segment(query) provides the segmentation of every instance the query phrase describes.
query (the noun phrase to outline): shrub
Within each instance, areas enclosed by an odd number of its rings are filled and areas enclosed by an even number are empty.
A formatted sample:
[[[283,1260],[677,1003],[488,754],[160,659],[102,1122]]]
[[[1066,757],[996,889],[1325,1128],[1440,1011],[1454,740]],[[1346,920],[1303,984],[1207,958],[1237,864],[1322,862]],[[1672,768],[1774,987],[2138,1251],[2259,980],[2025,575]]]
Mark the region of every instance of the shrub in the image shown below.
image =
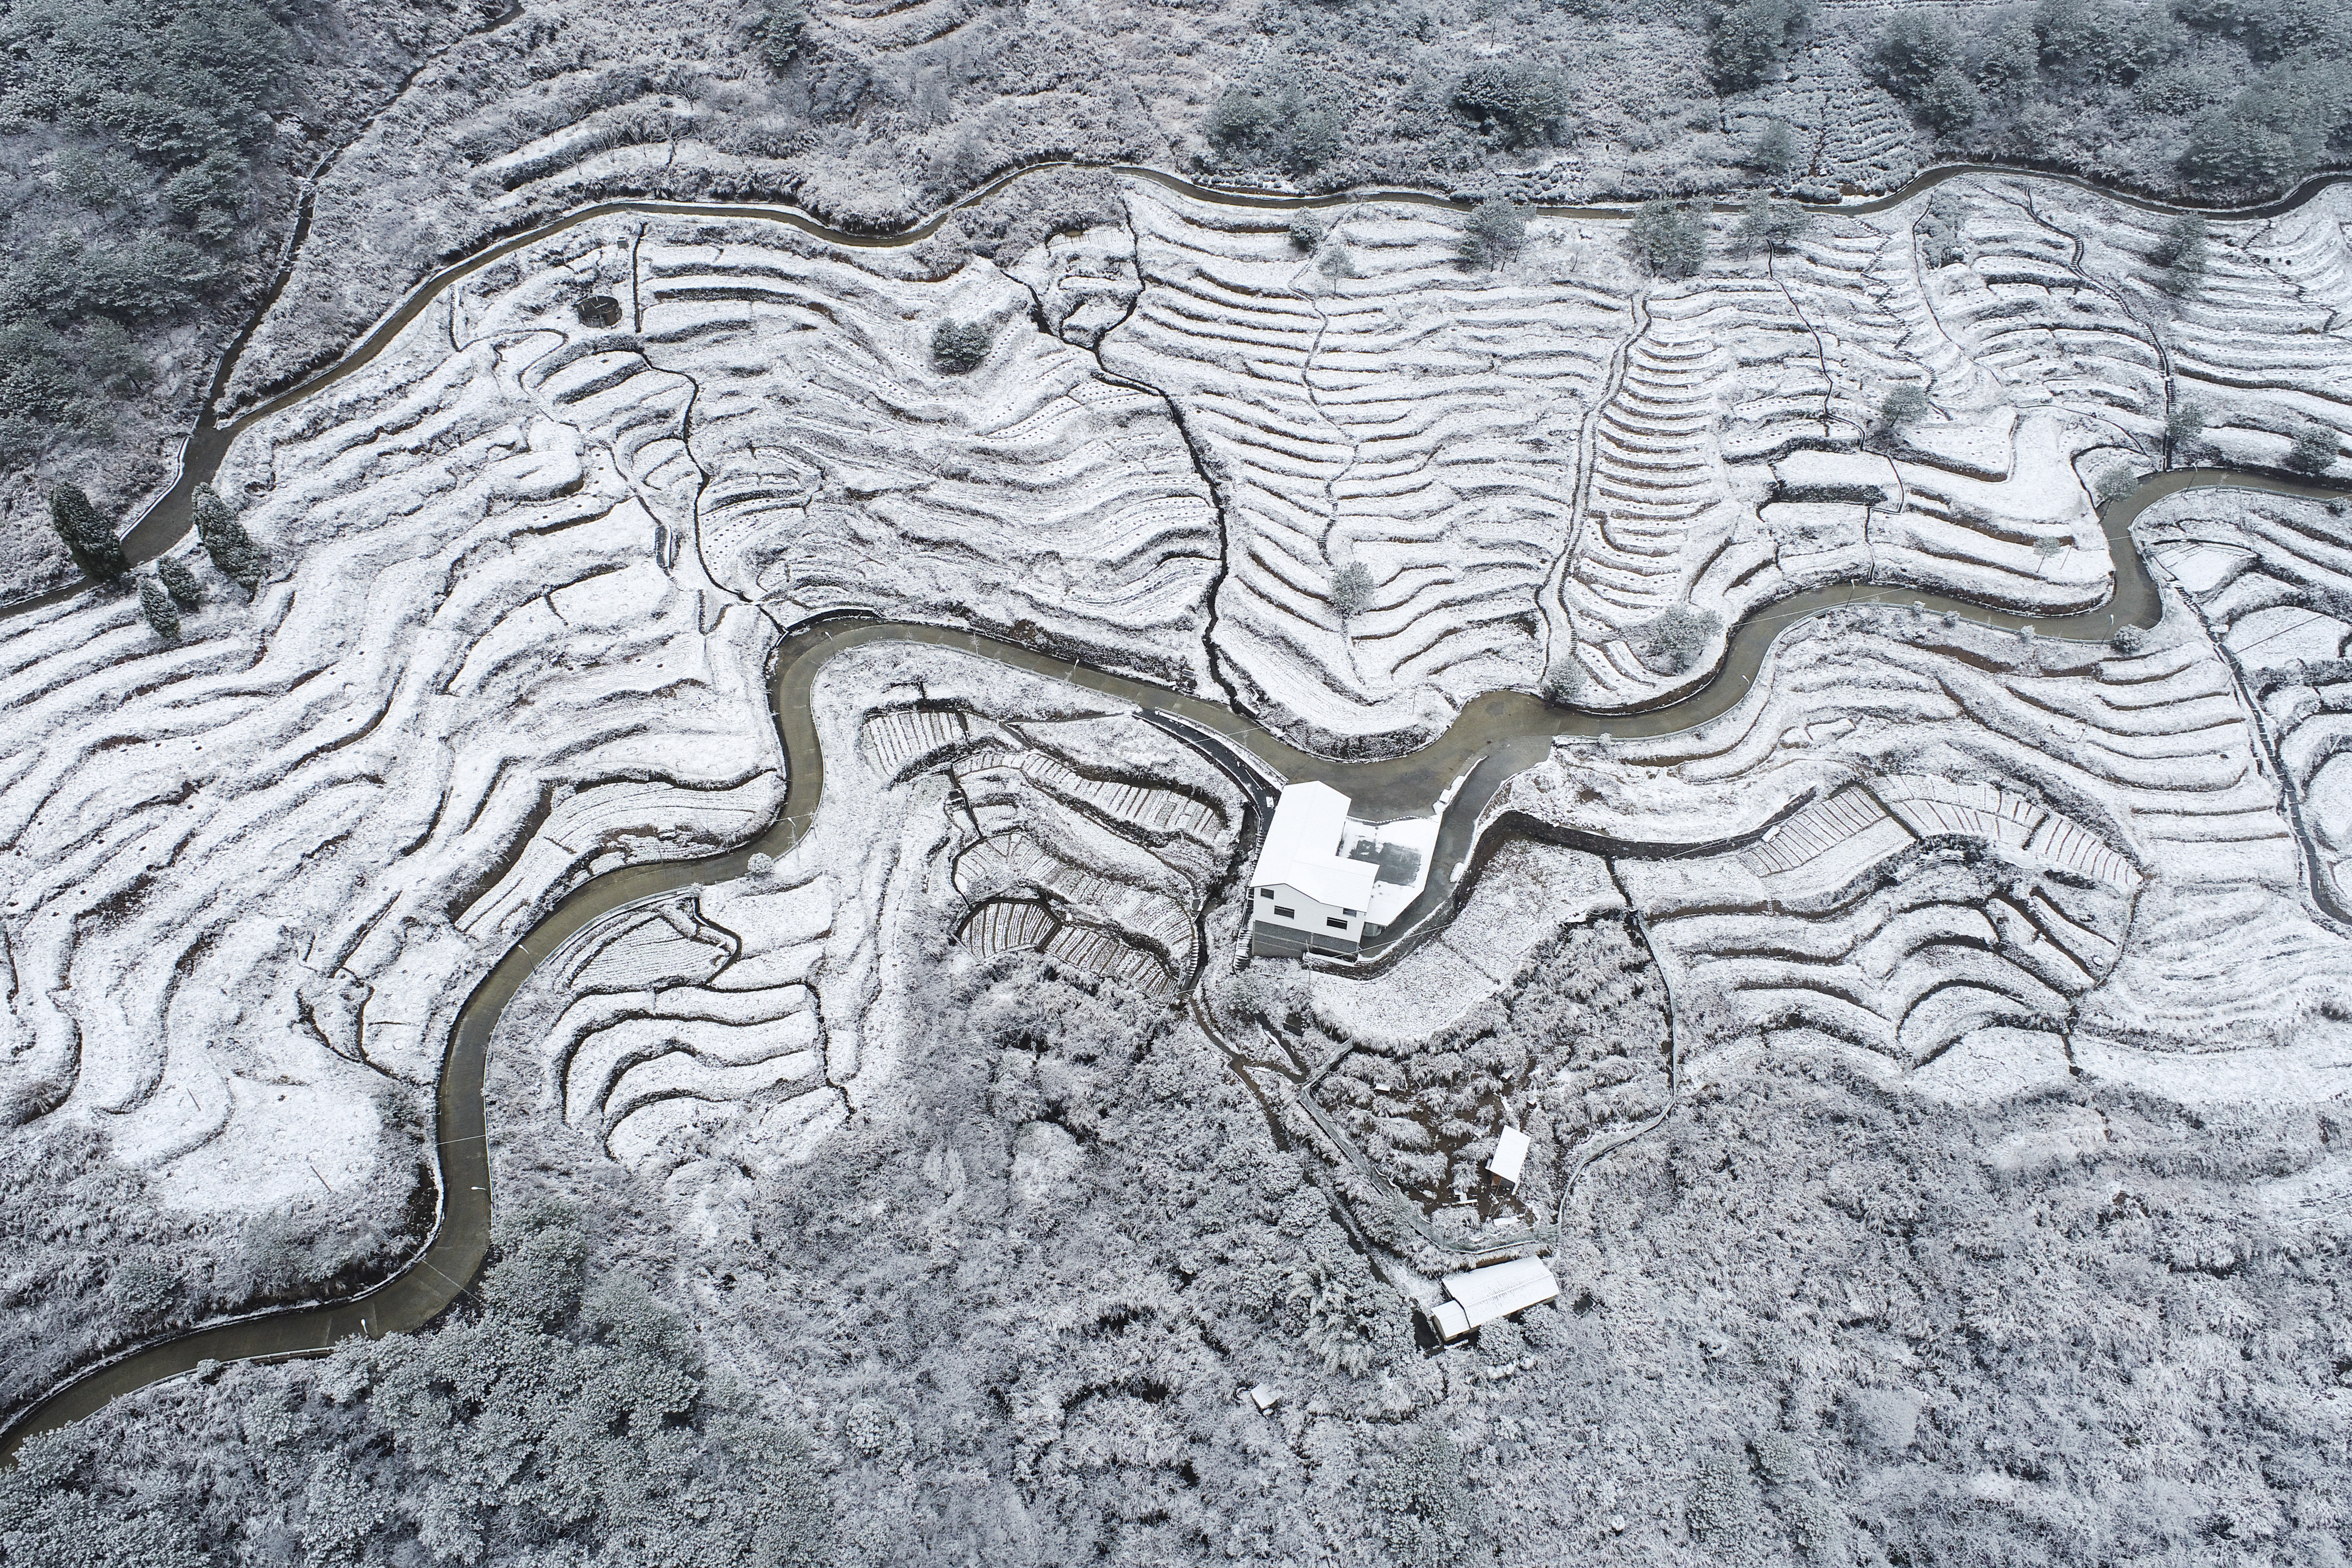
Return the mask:
[[[2129,493],[2138,484],[2138,476],[2126,465],[2119,462],[2109,466],[2102,471],[2094,483],[2093,492],[2095,502],[2103,504]]]
[[[1960,237],[1964,209],[1958,198],[1947,192],[1933,196],[1916,227],[1926,265],[1936,268],[1964,262],[1968,258]]]
[[[2285,462],[2287,468],[2299,474],[2312,476],[2323,474],[2335,465],[2338,453],[2337,437],[2332,430],[2317,423],[2306,423],[2295,431]]]
[[[2260,86],[2247,90],[2225,109],[2206,118],[2194,128],[2177,165],[2184,179],[2196,187],[2225,193],[2266,191],[2280,188],[2301,177],[2322,155],[2326,136],[2303,99],[2276,87]]]
[[[1769,123],[1751,149],[1748,160],[1748,165],[1763,173],[1783,176],[1801,172],[1806,163],[1805,156],[1796,136],[1785,121],[1775,119]]]
[[[1408,1564],[1444,1564],[1464,1561],[1475,1521],[1462,1483],[1460,1452],[1443,1433],[1425,1427],[1405,1441],[1388,1459],[1373,1468],[1366,1480],[1366,1502],[1381,1524],[1383,1540],[1394,1560]]]
[[[2039,42],[2029,22],[2022,16],[2012,15],[1982,38],[1975,77],[1983,91],[2011,101],[2030,89],[2039,73]]]
[[[1350,1252],[1337,1263],[1318,1258],[1299,1264],[1289,1271],[1286,1294],[1290,1306],[1304,1312],[1306,1346],[1331,1372],[1358,1377],[1371,1367],[1383,1313],[1381,1293],[1361,1259]]]
[[[1480,203],[1470,215],[1457,251],[1464,266],[1485,268],[1515,257],[1523,247],[1528,228],[1524,207],[1498,197]]]
[[[268,572],[268,552],[252,539],[226,503],[208,485],[196,487],[191,503],[192,519],[200,542],[216,569],[253,597]]]
[[[1292,216],[1286,229],[1286,235],[1292,246],[1300,251],[1311,253],[1321,244],[1328,231],[1324,221],[1313,210],[1300,209]]]
[[[1720,92],[1742,91],[1759,84],[1787,54],[1791,41],[1811,18],[1808,0],[1735,0],[1717,16],[1708,43],[1708,75]]]
[[[185,563],[177,557],[165,556],[155,563],[156,576],[175,605],[182,609],[194,609],[201,605],[203,596],[197,579]]]
[[[100,515],[83,490],[71,485],[60,485],[50,493],[49,507],[53,526],[78,566],[89,575],[110,583],[118,581],[130,571],[112,524]]]
[[[2178,405],[2168,414],[2166,426],[2168,445],[2176,451],[2189,447],[2200,438],[2209,422],[2207,412],[2201,405],[2191,403]]]
[[[2157,286],[2178,297],[2191,292],[2202,278],[2208,266],[2207,225],[2202,216],[2188,215],[2174,218],[2160,234],[2148,258],[2160,270]]]
[[[972,371],[984,363],[992,342],[992,331],[983,321],[963,322],[943,321],[935,328],[931,343],[931,352],[935,365],[943,372],[960,374]]]
[[[1957,67],[1946,66],[1934,72],[1921,89],[1916,101],[1920,119],[1931,128],[1944,136],[1957,136],[1973,124],[1982,110],[1982,99],[1978,89]]]
[[[1899,433],[1924,417],[1928,411],[1928,401],[1925,389],[1915,384],[1902,384],[1890,389],[1882,399],[1878,417],[1879,428],[1889,433]]]
[[[1930,10],[1912,10],[1895,13],[1881,28],[1868,62],[1871,74],[1889,89],[1908,100],[1916,100],[1939,71],[1956,71],[1964,64],[1965,49],[1958,30],[1944,12]]]
[[[1350,561],[1340,567],[1333,578],[1329,595],[1329,602],[1343,619],[1352,619],[1370,607],[1375,585],[1373,577],[1368,566],[1360,561]]]
[[[1692,668],[1723,626],[1719,615],[1700,611],[1685,604],[1675,605],[1635,629],[1634,640],[1643,658],[1670,674],[1683,674]]]
[[[2116,652],[2126,657],[2137,657],[2146,650],[2149,639],[2146,630],[2135,625],[2126,623],[2116,626],[2111,637],[2111,645]]]
[[[1793,203],[1770,199],[1759,193],[1753,196],[1744,209],[1738,231],[1741,246],[1749,250],[1759,248],[1771,252],[1787,252],[1810,226],[1811,219],[1804,210]]]
[[[151,1255],[134,1254],[117,1265],[108,1282],[108,1291],[117,1306],[133,1321],[144,1324],[159,1318],[178,1300],[183,1284],[178,1272]]]
[[[1812,1469],[1811,1456],[1801,1443],[1788,1433],[1769,1429],[1759,1435],[1749,1444],[1758,1469],[1768,1483],[1777,1486],[1793,1485],[1809,1478]]]
[[[133,392],[152,376],[152,367],[126,329],[110,319],[101,317],[90,321],[82,337],[81,356],[82,365],[103,390],[121,395]]]
[[[1451,96],[1454,106],[1478,124],[1482,131],[1496,135],[1506,146],[1514,148],[1552,137],[1558,121],[1566,113],[1570,100],[1565,80],[1553,69],[1525,61],[1485,60],[1472,65],[1456,84]]]
[[[1318,168],[1339,156],[1344,146],[1344,125],[1339,114],[1328,106],[1314,103],[1294,89],[1268,98],[1237,85],[1224,89],[1203,121],[1203,132],[1213,146],[1232,156],[1264,159],[1296,175]]]
[[[1694,1539],[1738,1541],[1746,1538],[1757,1524],[1757,1497],[1743,1455],[1719,1450],[1704,1458],[1685,1509],[1685,1524]]]
[[[1541,683],[1541,695],[1547,702],[1564,707],[1572,706],[1581,695],[1587,684],[1587,675],[1582,666],[1572,655],[1555,668],[1547,671]]]
[[[1275,123],[1274,107],[1238,86],[1229,86],[1213,104],[1203,123],[1203,132],[1212,142],[1229,150],[1236,149],[1266,134]]]
[[[1676,279],[1690,277],[1703,268],[1706,252],[1706,216],[1700,208],[1661,197],[1643,204],[1629,226],[1628,240],[1638,258],[1651,271],[1664,277]]]
[[[1286,117],[1287,132],[1279,139],[1276,160],[1286,171],[1295,175],[1318,169],[1339,156],[1345,143],[1339,117],[1328,109],[1310,108]]]

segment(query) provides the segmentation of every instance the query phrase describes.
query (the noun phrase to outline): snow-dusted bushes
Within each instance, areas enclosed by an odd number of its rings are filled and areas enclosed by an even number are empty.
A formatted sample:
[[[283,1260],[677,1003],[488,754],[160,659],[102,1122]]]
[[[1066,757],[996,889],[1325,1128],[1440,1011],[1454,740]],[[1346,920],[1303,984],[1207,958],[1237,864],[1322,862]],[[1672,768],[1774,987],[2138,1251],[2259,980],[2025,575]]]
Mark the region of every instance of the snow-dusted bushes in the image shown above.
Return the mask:
[[[140,1467],[73,1429],[29,1444],[22,1468],[0,1478],[0,1561],[23,1565],[259,1563],[577,1564],[748,1563],[802,1568],[833,1561],[825,1492],[803,1437],[706,1373],[697,1336],[677,1310],[626,1270],[585,1268],[593,1244],[568,1210],[541,1204],[511,1222],[483,1285],[484,1302],[423,1333],[348,1342],[325,1362],[277,1370],[250,1369],[175,1390],[169,1426],[131,1415],[126,1426],[135,1442],[166,1448],[169,1506],[148,1515],[113,1492],[114,1482]]]
[[[1364,1479],[1364,1497],[1377,1521],[1391,1561],[1410,1568],[1450,1568],[1465,1561],[1477,1527],[1473,1505],[1463,1486],[1461,1450],[1443,1430],[1426,1426],[1412,1433]]]
[[[931,342],[933,362],[940,369],[950,374],[965,374],[978,368],[985,360],[993,340],[993,333],[986,321],[943,321],[935,327]]]
[[[1465,266],[1475,268],[1490,268],[1517,256],[1526,242],[1527,226],[1524,208],[1507,201],[1490,199],[1475,207],[1466,223],[1458,252]]]
[[[109,582],[119,580],[129,569],[114,526],[98,512],[83,489],[67,483],[51,491],[47,503],[53,528],[78,567],[91,576]]]
[[[1672,279],[1696,275],[1705,265],[1707,244],[1707,217],[1702,206],[1659,198],[1643,204],[1629,226],[1626,241],[1640,262],[1654,273]]]
[[[1375,585],[1370,568],[1361,561],[1349,561],[1333,574],[1329,596],[1332,606],[1343,620],[1353,619],[1370,606]]]
[[[1635,630],[1634,642],[1646,662],[1671,674],[1683,674],[1692,669],[1723,627],[1721,617],[1714,612],[1698,610],[1685,603],[1671,605]]]
[[[115,1350],[228,1312],[355,1289],[393,1270],[420,1242],[433,1218],[435,1194],[430,1173],[418,1163],[409,1093],[391,1088],[381,1100],[382,1153],[365,1182],[288,1210],[200,1219],[175,1206],[170,1181],[121,1162],[98,1131],[52,1122],[16,1131],[0,1149],[0,1254],[9,1261],[0,1278],[0,1412],[15,1409],[72,1372]]]

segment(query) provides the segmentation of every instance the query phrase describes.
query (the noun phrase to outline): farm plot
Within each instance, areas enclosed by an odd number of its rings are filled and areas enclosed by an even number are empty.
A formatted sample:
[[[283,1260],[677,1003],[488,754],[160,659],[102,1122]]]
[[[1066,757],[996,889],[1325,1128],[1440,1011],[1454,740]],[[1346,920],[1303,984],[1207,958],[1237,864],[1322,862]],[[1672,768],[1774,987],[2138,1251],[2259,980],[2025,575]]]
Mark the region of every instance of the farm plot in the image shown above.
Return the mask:
[[[1235,213],[1129,184],[1140,300],[1098,343],[1106,365],[1168,393],[1221,476],[1227,572],[1218,588],[1215,653],[1259,719],[1323,746],[1397,749],[1424,738],[1481,691],[1541,682],[1589,710],[1640,706],[1706,680],[1720,653],[1719,628],[1800,588],[1852,580],[1918,585],[2058,614],[2095,605],[2112,584],[2091,490],[2109,465],[2152,467],[2164,449],[2168,350],[2140,296],[2097,283],[2083,262],[2086,234],[2105,223],[2124,247],[2146,237],[2109,215],[2055,205],[2021,182],[1962,182],[1881,215],[1822,216],[1787,250],[1742,249],[1729,220],[1717,220],[1707,268],[1681,281],[1653,277],[1633,262],[1619,225],[1535,218],[1521,255],[1486,272],[1463,266],[1458,216],[1375,202],[1331,211],[1328,231],[1306,246],[1270,215]],[[1881,410],[1902,387],[1925,394],[1925,412],[1889,424]],[[1360,567],[1370,592],[1345,603],[1339,578]]]
[[[614,447],[665,525],[667,544],[718,585],[793,620],[844,608],[957,620],[1025,640],[1046,638],[1094,660],[1191,688],[1206,680],[1200,649],[1217,547],[1208,491],[1161,398],[1104,378],[1089,354],[1035,330],[1025,288],[982,260],[942,281],[905,281],[766,226],[621,225],[617,220],[563,237],[465,289],[455,336],[515,343],[521,385],[563,423],[612,428]],[[932,335],[947,322],[979,325],[992,346],[978,367],[954,374],[933,361]],[[601,293],[623,305],[623,320],[608,332],[581,328],[577,301]]]
[[[1150,996],[1165,996],[1187,982],[1200,960],[1196,918],[1208,887],[1225,873],[1239,805],[1212,772],[1119,707],[973,657],[887,643],[835,655],[812,691],[827,765],[824,802],[790,852],[729,883],[617,911],[573,939],[546,984],[548,1026],[539,1039],[549,1103],[631,1168],[691,1184],[704,1170],[771,1167],[803,1158],[852,1110],[886,1087],[908,1040],[926,1032],[931,977],[954,943],[981,960],[1020,949]]]
[[[2342,515],[2322,503],[2242,496],[2223,498],[2176,498],[2141,520],[2153,558],[2179,582],[2227,656],[2302,826],[2318,898],[2340,919],[2352,903],[2346,864],[2352,852],[2352,556]]]
[[[173,1266],[192,1279],[230,1279],[247,1246],[292,1247],[307,1275],[272,1287],[288,1290],[362,1262],[401,1205],[431,1127],[429,1091],[456,1009],[508,944],[565,889],[604,866],[707,853],[741,837],[775,810],[783,784],[758,672],[774,632],[769,621],[673,569],[658,472],[676,404],[650,395],[642,431],[527,389],[523,359],[551,338],[450,348],[447,315],[420,321],[387,357],[240,442],[220,480],[277,564],[253,603],[186,552],[209,597],[166,642],[142,624],[133,595],[98,592],[0,626],[1,935],[15,988],[0,1021],[0,1082],[27,1152],[46,1131],[77,1130],[97,1141],[92,1168],[135,1167],[188,1242]]]
[[[1614,861],[1674,984],[1679,1026],[1696,1052],[1742,1040],[1854,1050],[1939,1091],[1979,1095],[2064,1076],[2087,1040],[2126,1072],[2134,1055],[2235,1050],[2288,1043],[2310,1011],[2340,1004],[2352,963],[2305,905],[2295,837],[2263,773],[2226,665],[2178,607],[2138,655],[2019,640],[1892,610],[1844,613],[1790,635],[1769,662],[1756,698],[1694,733],[1658,741],[1573,746],[1506,790],[1490,809],[1501,819],[1654,843],[1753,835],[1748,847],[1705,858],[1648,850]]]

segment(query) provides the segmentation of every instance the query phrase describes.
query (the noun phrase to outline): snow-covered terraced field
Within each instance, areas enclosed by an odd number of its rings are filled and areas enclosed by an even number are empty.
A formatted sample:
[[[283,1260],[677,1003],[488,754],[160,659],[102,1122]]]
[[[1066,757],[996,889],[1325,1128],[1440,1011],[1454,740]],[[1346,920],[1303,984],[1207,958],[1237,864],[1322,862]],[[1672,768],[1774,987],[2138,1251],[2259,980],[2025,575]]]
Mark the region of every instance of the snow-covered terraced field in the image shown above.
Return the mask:
[[[1846,612],[1784,639],[1748,701],[1694,733],[1651,742],[1564,745],[1551,763],[1520,778],[1488,809],[1525,831],[1575,830],[1657,845],[1751,832],[1749,847],[1713,857],[1646,850],[1613,863],[1664,963],[1693,1049],[1758,1039],[1856,1049],[1938,1091],[1979,1095],[2063,1077],[2093,1054],[2103,1071],[2131,1078],[2171,1053],[2215,1053],[2210,1079],[2228,1079],[2230,1054],[2263,1047],[2332,1049],[2306,1026],[2352,994],[2352,957],[2305,900],[2296,843],[2237,699],[2230,668],[2179,605],[2137,658],[2074,645],[2032,644],[1898,611]]]
[[[2176,497],[2142,518],[2139,530],[2155,559],[2189,596],[2212,636],[2226,651],[2248,710],[2258,717],[2265,750],[2299,818],[2311,856],[2315,898],[2340,921],[2352,913],[2352,887],[2346,866],[2352,857],[2352,523],[2340,504],[2231,495]]]
[[[401,350],[242,443],[221,479],[278,564],[254,604],[200,565],[211,599],[172,644],[154,637],[128,596],[100,593],[0,626],[0,841],[6,845],[4,935],[16,982],[0,1064],[13,1121],[63,1119],[102,1129],[117,1156],[152,1169],[193,1212],[236,1216],[299,1206],[297,1228],[325,1225],[381,1157],[406,1167],[413,1151],[378,1148],[377,1089],[419,1098],[435,1079],[454,1013],[479,976],[557,892],[594,868],[709,852],[772,816],[783,790],[759,674],[774,627],[756,612],[667,568],[676,551],[661,465],[676,461],[676,404],[654,396],[631,417],[543,395],[527,372],[551,338],[449,349],[446,321],[419,325]]]
[[[688,1182],[704,1161],[721,1157],[765,1167],[798,1158],[868,1097],[887,1089],[897,1054],[930,1005],[918,982],[957,944],[980,960],[1021,948],[1152,997],[1186,985],[1199,962],[1198,911],[1230,863],[1238,803],[1215,773],[1120,705],[961,653],[882,643],[836,656],[820,675],[811,699],[826,762],[825,797],[805,835],[781,858],[728,883],[618,910],[574,936],[545,981],[557,1008],[541,1044],[549,1096],[564,1116],[631,1167]]]
[[[464,292],[454,336],[514,342],[525,384],[567,420],[612,420],[635,449],[647,486],[663,491],[673,551],[690,539],[713,583],[791,621],[844,607],[950,620],[1084,650],[1094,662],[1139,669],[1180,687],[1203,683],[1204,598],[1218,556],[1213,507],[1163,399],[1104,377],[1089,354],[1032,329],[1027,289],[982,261],[941,282],[907,281],[810,246],[777,227],[613,222],[564,236]],[[932,364],[931,332],[947,320],[985,322],[995,334],[993,351],[976,371],[954,375]],[[572,302],[595,292],[615,297],[626,314],[612,333],[581,331]]]
[[[1549,678],[1587,709],[1639,705],[1707,679],[1721,647],[1695,658],[1658,647],[1659,616],[1685,605],[1728,623],[1801,587],[1853,580],[1915,584],[2055,614],[2095,605],[2113,582],[2090,493],[2110,467],[2145,471],[2162,459],[2169,348],[2151,288],[2105,280],[2151,243],[2144,224],[2070,191],[1986,177],[1957,182],[1880,215],[1822,215],[1787,252],[1742,251],[1730,219],[1716,220],[1715,254],[1698,277],[1661,280],[1634,266],[1619,225],[1538,217],[1522,257],[1486,273],[1458,264],[1459,216],[1391,203],[1336,207],[1319,250],[1302,251],[1276,214],[1239,213],[1129,183],[1141,300],[1098,343],[1106,365],[1166,392],[1222,476],[1226,572],[1217,594],[1216,654],[1260,720],[1323,745],[1393,748],[1429,735],[1475,694]],[[1343,618],[1330,599],[1339,572],[1360,561],[1376,584],[1369,605]],[[1881,427],[1880,405],[1906,384],[1926,392],[1928,414],[1897,431]],[[1966,236],[1960,259],[1920,237],[1938,223]]]

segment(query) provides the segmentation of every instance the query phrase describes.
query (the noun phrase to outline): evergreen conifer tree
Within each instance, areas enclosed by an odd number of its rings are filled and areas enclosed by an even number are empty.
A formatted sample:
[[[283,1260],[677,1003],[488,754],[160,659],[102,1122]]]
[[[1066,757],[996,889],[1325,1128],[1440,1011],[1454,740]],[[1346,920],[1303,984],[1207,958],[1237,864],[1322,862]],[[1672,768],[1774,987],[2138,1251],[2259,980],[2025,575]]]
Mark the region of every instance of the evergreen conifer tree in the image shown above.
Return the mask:
[[[202,603],[203,595],[199,583],[188,566],[178,558],[167,556],[158,560],[155,564],[157,576],[175,605],[182,609],[194,609]]]
[[[141,609],[151,627],[158,637],[166,640],[176,640],[180,632],[180,618],[171,595],[153,575],[142,575],[137,580]]]
[[[226,503],[210,487],[199,486],[192,498],[192,517],[201,542],[218,571],[253,595],[268,571],[268,552],[252,540]]]
[[[127,574],[129,567],[115,532],[79,488],[62,484],[51,492],[49,503],[53,524],[74,561],[87,574],[111,583]]]

